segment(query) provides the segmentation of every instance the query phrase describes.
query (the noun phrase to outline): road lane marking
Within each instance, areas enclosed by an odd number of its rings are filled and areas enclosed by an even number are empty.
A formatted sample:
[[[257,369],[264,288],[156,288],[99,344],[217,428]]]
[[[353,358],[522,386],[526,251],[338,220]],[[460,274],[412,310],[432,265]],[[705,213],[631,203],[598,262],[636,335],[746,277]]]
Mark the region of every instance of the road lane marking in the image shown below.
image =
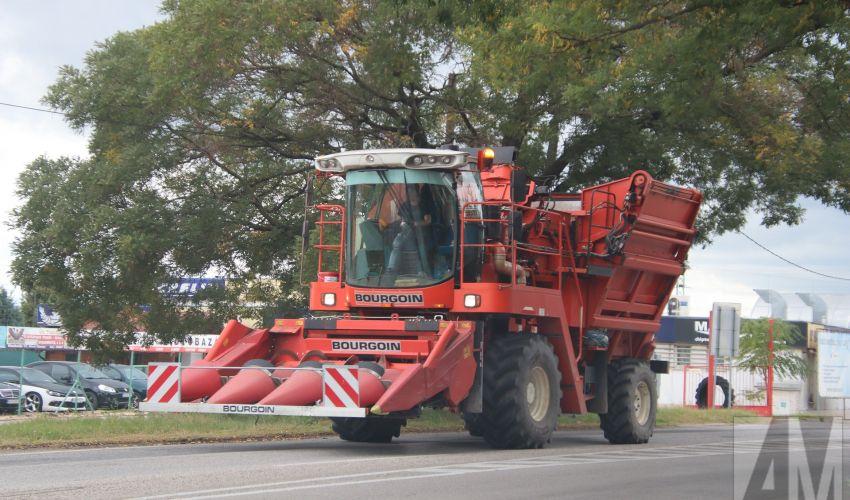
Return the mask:
[[[644,450],[630,449],[519,458],[503,460],[450,464],[437,466],[319,477],[268,483],[170,493],[142,498],[148,499],[161,498],[219,498],[276,493],[301,490],[428,478],[454,476],[477,473],[528,469],[546,467],[584,465],[641,460],[654,460],[694,458],[732,454],[755,453],[761,451],[760,440],[717,443],[710,445],[696,444],[648,448]],[[798,446],[791,445],[788,451],[806,451],[801,441]]]

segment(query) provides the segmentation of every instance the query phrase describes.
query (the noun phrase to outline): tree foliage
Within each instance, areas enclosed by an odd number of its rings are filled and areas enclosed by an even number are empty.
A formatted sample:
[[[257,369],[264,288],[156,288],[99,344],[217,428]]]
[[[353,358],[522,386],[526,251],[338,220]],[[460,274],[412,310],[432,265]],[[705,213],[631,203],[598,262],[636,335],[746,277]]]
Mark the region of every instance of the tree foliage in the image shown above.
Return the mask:
[[[55,306],[71,332],[95,325],[99,332],[85,338],[94,347],[120,346],[139,326],[175,338],[193,332],[216,330],[225,318],[295,313],[303,307],[297,260],[306,180],[314,155],[345,149],[396,146],[434,147],[446,142],[519,145],[521,161],[537,174],[569,189],[621,176],[643,167],[659,178],[702,188],[708,201],[699,223],[705,236],[739,228],[749,208],[762,212],[766,224],[799,221],[798,195],[808,195],[848,211],[850,174],[842,165],[848,151],[850,70],[846,55],[848,28],[845,3],[769,2],[585,2],[400,0],[389,2],[310,0],[169,0],[162,3],[165,21],[100,42],[87,56],[83,67],[64,67],[44,100],[67,115],[71,127],[91,132],[89,159],[36,159],[20,177],[17,192],[24,201],[11,223],[22,234],[15,245],[14,277],[24,290]],[[191,300],[167,295],[162,287],[184,275],[228,275],[232,285]]]
[[[849,152],[850,102],[845,98],[850,88],[848,2],[711,1],[594,1],[578,2],[518,1],[496,2],[482,0],[465,9],[460,22],[462,37],[472,49],[473,71],[483,80],[529,104],[525,114],[503,116],[512,131],[511,141],[522,145],[524,159],[541,164],[540,174],[560,176],[568,187],[625,175],[635,168],[643,168],[660,178],[701,188],[707,199],[699,221],[705,235],[740,228],[747,208],[756,208],[767,225],[799,222],[803,213],[795,202],[801,194],[850,211],[850,171],[844,166]]]
[[[0,287],[0,325],[7,326],[18,326],[23,325],[23,319],[20,308],[4,288]]]
[[[768,368],[771,364],[771,355],[769,347],[770,331],[770,320],[766,318],[759,319],[747,319],[742,321],[739,348],[738,366],[753,372],[761,373],[762,377],[767,377]],[[773,345],[772,363],[775,375],[784,378],[795,378],[804,377],[809,369],[807,362],[797,351],[794,347],[803,337],[799,330],[795,325],[779,319],[773,319]]]

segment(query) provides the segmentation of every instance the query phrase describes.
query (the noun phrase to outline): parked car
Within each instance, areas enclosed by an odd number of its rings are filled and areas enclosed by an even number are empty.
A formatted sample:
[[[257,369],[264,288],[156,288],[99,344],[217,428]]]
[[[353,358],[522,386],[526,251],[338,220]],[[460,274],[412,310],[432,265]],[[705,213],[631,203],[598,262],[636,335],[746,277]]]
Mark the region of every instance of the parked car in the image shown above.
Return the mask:
[[[146,399],[147,385],[147,374],[138,368],[123,364],[113,364],[115,363],[99,367],[99,369],[112,379],[124,382],[131,386],[139,401]]]
[[[32,363],[28,366],[39,370],[49,375],[60,383],[72,385],[76,382],[84,390],[89,406],[95,409],[102,407],[113,408],[127,408],[130,395],[130,390],[128,385],[122,382],[111,379],[101,371],[86,363],[55,361],[41,361]]]
[[[17,411],[19,400],[20,392],[17,386],[7,383],[0,382],[0,412],[4,412]]]
[[[28,412],[53,411],[86,410],[86,400],[84,392],[79,389],[72,390],[72,386],[60,384],[50,376],[37,369],[25,367],[0,366],[0,382],[6,382],[16,385],[22,380],[21,390],[24,398],[23,409]]]

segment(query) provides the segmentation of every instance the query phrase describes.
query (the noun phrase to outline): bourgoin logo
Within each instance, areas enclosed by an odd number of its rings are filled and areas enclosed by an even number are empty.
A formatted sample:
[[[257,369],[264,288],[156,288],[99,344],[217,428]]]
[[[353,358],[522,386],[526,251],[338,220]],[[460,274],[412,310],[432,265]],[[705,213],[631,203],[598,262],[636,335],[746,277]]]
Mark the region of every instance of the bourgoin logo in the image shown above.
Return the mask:
[[[332,340],[332,350],[337,351],[401,351],[401,344],[399,341],[345,340]]]
[[[424,294],[420,291],[414,292],[397,293],[375,292],[355,292],[354,297],[355,305],[374,305],[381,304],[404,305],[424,305]]]
[[[275,408],[272,406],[248,405],[224,405],[222,409],[224,413],[238,413],[242,414],[246,413],[253,414],[271,414],[275,413]]]

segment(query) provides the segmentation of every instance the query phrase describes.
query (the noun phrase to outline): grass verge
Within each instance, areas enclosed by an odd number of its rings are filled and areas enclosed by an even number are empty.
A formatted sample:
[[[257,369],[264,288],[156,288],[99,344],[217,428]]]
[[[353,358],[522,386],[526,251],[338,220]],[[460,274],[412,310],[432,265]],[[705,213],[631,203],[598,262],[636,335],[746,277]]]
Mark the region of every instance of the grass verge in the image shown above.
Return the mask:
[[[101,416],[76,415],[70,418],[44,415],[0,425],[0,448],[19,449],[42,447],[104,446],[170,443],[276,440],[332,435],[327,419],[292,417],[287,418],[192,414],[152,414],[114,415],[106,414]],[[656,425],[666,427],[713,423],[732,423],[734,418],[754,415],[744,410],[720,410],[706,411],[689,408],[659,408]],[[459,417],[447,411],[425,410],[421,418],[410,420],[405,432],[463,431],[463,423]],[[558,426],[563,429],[594,428],[598,426],[598,416],[591,414],[576,416],[562,416]]]

